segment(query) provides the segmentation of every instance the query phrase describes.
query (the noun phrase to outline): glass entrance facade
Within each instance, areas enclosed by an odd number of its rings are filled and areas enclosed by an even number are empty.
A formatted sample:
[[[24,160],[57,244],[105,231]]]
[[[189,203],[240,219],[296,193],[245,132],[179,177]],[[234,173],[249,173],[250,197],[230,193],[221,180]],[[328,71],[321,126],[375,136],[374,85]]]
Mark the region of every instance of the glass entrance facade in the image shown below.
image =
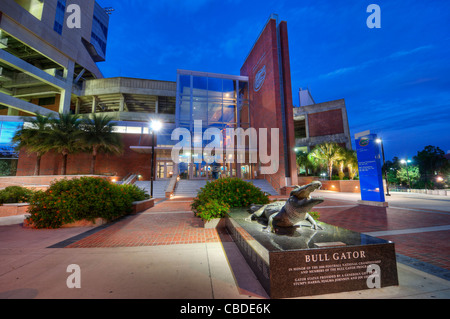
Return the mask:
[[[209,128],[217,128],[223,133],[224,139],[221,146],[225,148],[227,141],[225,137],[226,128],[250,128],[250,107],[248,95],[248,76],[235,76],[192,71],[178,70],[177,75],[176,127],[187,128],[193,137],[192,144],[200,141],[195,141],[194,130],[198,132],[201,128],[202,135]],[[192,159],[202,157],[201,151],[194,151],[184,157],[179,165],[180,178],[199,179],[210,179],[214,167],[205,161],[199,163]],[[219,176],[241,177],[241,171],[245,172],[245,176],[251,176],[252,165],[248,165],[243,169],[233,161],[225,159],[223,163],[219,163]],[[203,149],[211,140],[203,138],[201,143]]]

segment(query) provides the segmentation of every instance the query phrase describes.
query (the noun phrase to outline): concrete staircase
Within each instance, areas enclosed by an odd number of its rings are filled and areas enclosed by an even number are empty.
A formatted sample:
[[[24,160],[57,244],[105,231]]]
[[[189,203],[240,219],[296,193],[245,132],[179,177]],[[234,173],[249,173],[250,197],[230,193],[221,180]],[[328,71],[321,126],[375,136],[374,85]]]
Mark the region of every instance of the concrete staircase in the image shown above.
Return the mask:
[[[255,179],[253,180],[247,180],[245,181],[250,182],[254,185],[259,188],[264,192],[268,193],[270,195],[279,195],[279,194],[267,180],[263,179]]]
[[[179,180],[177,184],[174,194],[175,197],[196,197],[198,192],[200,188],[205,186],[207,182],[206,180]]]
[[[153,182],[153,198],[165,198],[165,192],[170,180],[168,179],[166,180],[157,180]],[[150,181],[137,181],[133,184],[143,189],[149,194],[150,194]]]

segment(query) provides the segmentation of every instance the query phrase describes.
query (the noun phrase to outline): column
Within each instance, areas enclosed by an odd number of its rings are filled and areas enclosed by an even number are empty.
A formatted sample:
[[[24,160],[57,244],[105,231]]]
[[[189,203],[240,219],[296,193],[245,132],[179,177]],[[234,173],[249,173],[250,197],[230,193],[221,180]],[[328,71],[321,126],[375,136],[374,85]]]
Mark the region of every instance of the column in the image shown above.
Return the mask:
[[[70,111],[70,107],[72,91],[73,80],[75,63],[71,60],[68,60],[68,63],[67,68],[64,69],[64,75],[65,83],[63,88],[61,91],[60,103],[59,110],[60,113],[67,113]]]

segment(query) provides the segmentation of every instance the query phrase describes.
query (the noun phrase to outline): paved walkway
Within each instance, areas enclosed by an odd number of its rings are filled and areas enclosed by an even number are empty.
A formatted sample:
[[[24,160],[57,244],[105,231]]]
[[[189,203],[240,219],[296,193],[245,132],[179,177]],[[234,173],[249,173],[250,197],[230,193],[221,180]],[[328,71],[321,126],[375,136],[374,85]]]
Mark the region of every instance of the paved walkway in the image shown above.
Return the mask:
[[[159,200],[154,207],[141,214],[129,216],[110,224],[94,228],[83,228],[48,230],[23,229],[20,225],[0,226],[0,298],[254,298],[267,298],[266,294],[227,233],[223,233],[201,227],[201,222],[190,210],[191,198],[179,198],[171,200]],[[324,203],[316,207],[322,221],[356,231],[370,234],[394,241],[396,246],[400,286],[366,291],[317,296],[313,298],[450,298],[450,259],[449,238],[450,212],[417,208],[383,208],[358,205],[351,199],[336,199],[335,194],[330,194]],[[68,289],[65,284],[68,275],[65,268],[72,263],[80,265],[83,272],[83,289],[78,290]]]
[[[355,231],[386,239],[395,242],[397,253],[446,269],[450,271],[450,213],[426,210],[398,208],[386,208],[358,205],[351,201],[343,200],[329,199],[314,208],[321,214],[321,221]],[[216,242],[222,241],[216,230],[202,228],[202,221],[195,217],[190,210],[191,198],[180,198],[175,200],[164,200],[160,202],[153,208],[143,213],[125,218],[95,233],[67,245],[65,241],[58,247],[75,248],[151,246],[181,244]]]
[[[417,209],[399,208],[386,208],[357,205],[353,202],[337,200],[328,200],[315,208],[321,213],[321,221],[359,232],[389,240],[395,243],[396,253],[404,255],[440,267],[444,268],[450,271],[450,213],[435,211]]]

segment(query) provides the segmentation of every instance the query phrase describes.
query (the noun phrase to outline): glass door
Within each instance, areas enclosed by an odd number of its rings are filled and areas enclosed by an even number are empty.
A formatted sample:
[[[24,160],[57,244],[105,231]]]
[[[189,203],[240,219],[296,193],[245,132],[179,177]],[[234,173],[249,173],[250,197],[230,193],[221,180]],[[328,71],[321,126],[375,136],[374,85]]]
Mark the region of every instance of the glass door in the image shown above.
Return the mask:
[[[166,163],[164,162],[159,161],[158,163],[157,161],[157,179],[165,179],[166,177]]]
[[[167,179],[172,177],[174,168],[174,163],[170,161],[158,161],[157,164],[156,173],[157,179]]]
[[[201,162],[203,163],[191,163],[191,174],[190,178],[193,179],[211,179],[211,174],[212,174],[211,170],[211,166],[206,164],[206,162]]]

